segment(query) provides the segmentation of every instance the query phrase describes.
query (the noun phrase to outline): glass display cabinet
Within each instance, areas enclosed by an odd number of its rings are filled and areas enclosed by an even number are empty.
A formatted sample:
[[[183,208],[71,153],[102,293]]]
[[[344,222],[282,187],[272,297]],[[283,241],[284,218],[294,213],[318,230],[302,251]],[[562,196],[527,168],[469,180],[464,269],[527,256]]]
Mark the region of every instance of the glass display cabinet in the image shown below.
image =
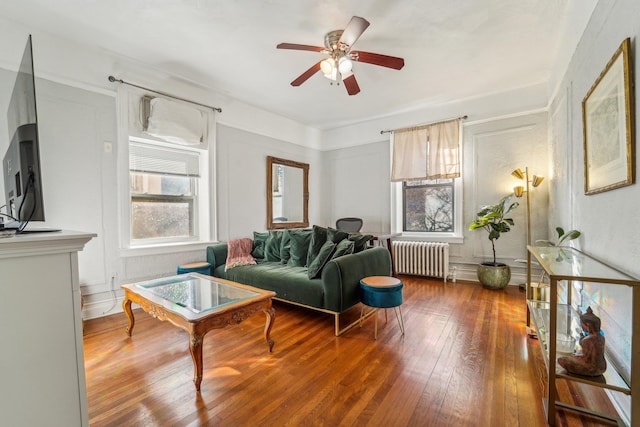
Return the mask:
[[[531,292],[527,292],[527,303],[540,343],[548,375],[547,392],[543,402],[548,424],[555,425],[557,409],[567,409],[585,413],[620,424],[623,419],[597,412],[585,407],[571,405],[558,400],[556,380],[561,379],[580,382],[622,393],[627,396],[630,404],[628,421],[630,425],[639,425],[640,421],[640,369],[631,368],[640,361],[640,281],[582,252],[570,247],[546,247],[528,246],[529,253],[534,256],[549,278],[549,301],[531,299]],[[607,361],[607,370],[603,375],[592,377],[571,374],[557,364],[558,357],[570,355],[579,350],[580,312],[595,303],[594,311],[601,316],[602,329],[606,335],[605,354]],[[619,328],[613,317],[620,316],[621,312],[630,314],[628,327]],[[614,316],[609,316],[605,309],[599,310],[598,304],[605,307],[613,299],[616,305]],[[616,299],[607,296],[616,294]]]

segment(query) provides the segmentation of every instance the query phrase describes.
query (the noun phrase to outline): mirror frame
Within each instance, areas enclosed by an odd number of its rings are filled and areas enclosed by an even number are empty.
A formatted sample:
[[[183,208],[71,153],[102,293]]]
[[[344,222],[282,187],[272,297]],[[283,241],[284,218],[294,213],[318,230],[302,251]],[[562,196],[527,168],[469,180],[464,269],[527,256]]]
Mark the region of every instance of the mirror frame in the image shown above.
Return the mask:
[[[308,211],[308,207],[309,193],[308,184],[309,164],[268,156],[267,157],[267,190],[266,194],[267,204],[267,229],[278,229],[305,228],[309,226]],[[273,164],[283,165],[302,169],[303,173],[303,218],[302,222],[286,221],[288,222],[273,222],[273,207],[272,194],[273,190],[272,175]]]

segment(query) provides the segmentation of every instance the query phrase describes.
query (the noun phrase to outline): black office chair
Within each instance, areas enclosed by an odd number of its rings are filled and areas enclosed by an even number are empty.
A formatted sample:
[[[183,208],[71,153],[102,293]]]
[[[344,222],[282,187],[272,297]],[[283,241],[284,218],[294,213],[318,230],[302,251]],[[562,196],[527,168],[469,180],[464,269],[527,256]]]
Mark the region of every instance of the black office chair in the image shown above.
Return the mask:
[[[336,228],[341,231],[350,232],[359,232],[363,225],[363,221],[361,218],[349,217],[341,218],[336,221]]]

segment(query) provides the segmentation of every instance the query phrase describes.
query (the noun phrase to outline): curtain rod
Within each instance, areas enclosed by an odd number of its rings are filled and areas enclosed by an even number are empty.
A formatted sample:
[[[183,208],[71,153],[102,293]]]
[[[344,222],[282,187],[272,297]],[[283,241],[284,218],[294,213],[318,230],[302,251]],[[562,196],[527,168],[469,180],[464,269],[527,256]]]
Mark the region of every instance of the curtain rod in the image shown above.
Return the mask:
[[[220,113],[222,112],[222,108],[210,106],[209,105],[203,104],[189,100],[179,97],[162,92],[141,86],[129,82],[123,81],[125,80],[115,78],[115,77],[110,75],[107,79],[111,82],[116,82],[124,84],[138,88],[144,90],[152,92],[168,97],[176,99],[187,102],[207,108],[209,108]]]
[[[414,127],[422,127],[432,125],[437,123],[441,123],[450,121],[455,120],[465,120],[469,117],[467,115],[463,115],[465,116],[456,117],[444,120],[442,120],[423,125],[409,127],[392,130],[382,130],[381,129],[380,134],[388,133],[392,133],[396,131],[401,131],[413,128]]]

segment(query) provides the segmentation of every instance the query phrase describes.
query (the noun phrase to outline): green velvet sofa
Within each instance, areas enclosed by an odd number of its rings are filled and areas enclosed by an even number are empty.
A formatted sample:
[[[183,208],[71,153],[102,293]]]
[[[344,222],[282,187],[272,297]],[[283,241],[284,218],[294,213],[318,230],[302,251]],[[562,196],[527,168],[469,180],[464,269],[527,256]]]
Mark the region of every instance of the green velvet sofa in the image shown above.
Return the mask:
[[[391,267],[391,259],[389,251],[382,247],[367,248],[355,253],[350,253],[327,260],[323,267],[317,273],[317,277],[310,278],[311,261],[301,260],[297,265],[288,259],[277,260],[266,256],[262,258],[256,257],[257,264],[237,266],[224,271],[228,252],[228,244],[224,242],[207,247],[207,260],[211,265],[211,275],[255,287],[276,292],[276,299],[335,315],[335,336],[340,335],[353,326],[355,322],[340,328],[340,315],[360,302],[360,279],[369,276],[390,275]],[[271,231],[272,236],[283,230]],[[254,253],[263,254],[258,250],[254,249]],[[290,251],[294,256],[295,247]],[[306,258],[305,252],[300,258]]]

